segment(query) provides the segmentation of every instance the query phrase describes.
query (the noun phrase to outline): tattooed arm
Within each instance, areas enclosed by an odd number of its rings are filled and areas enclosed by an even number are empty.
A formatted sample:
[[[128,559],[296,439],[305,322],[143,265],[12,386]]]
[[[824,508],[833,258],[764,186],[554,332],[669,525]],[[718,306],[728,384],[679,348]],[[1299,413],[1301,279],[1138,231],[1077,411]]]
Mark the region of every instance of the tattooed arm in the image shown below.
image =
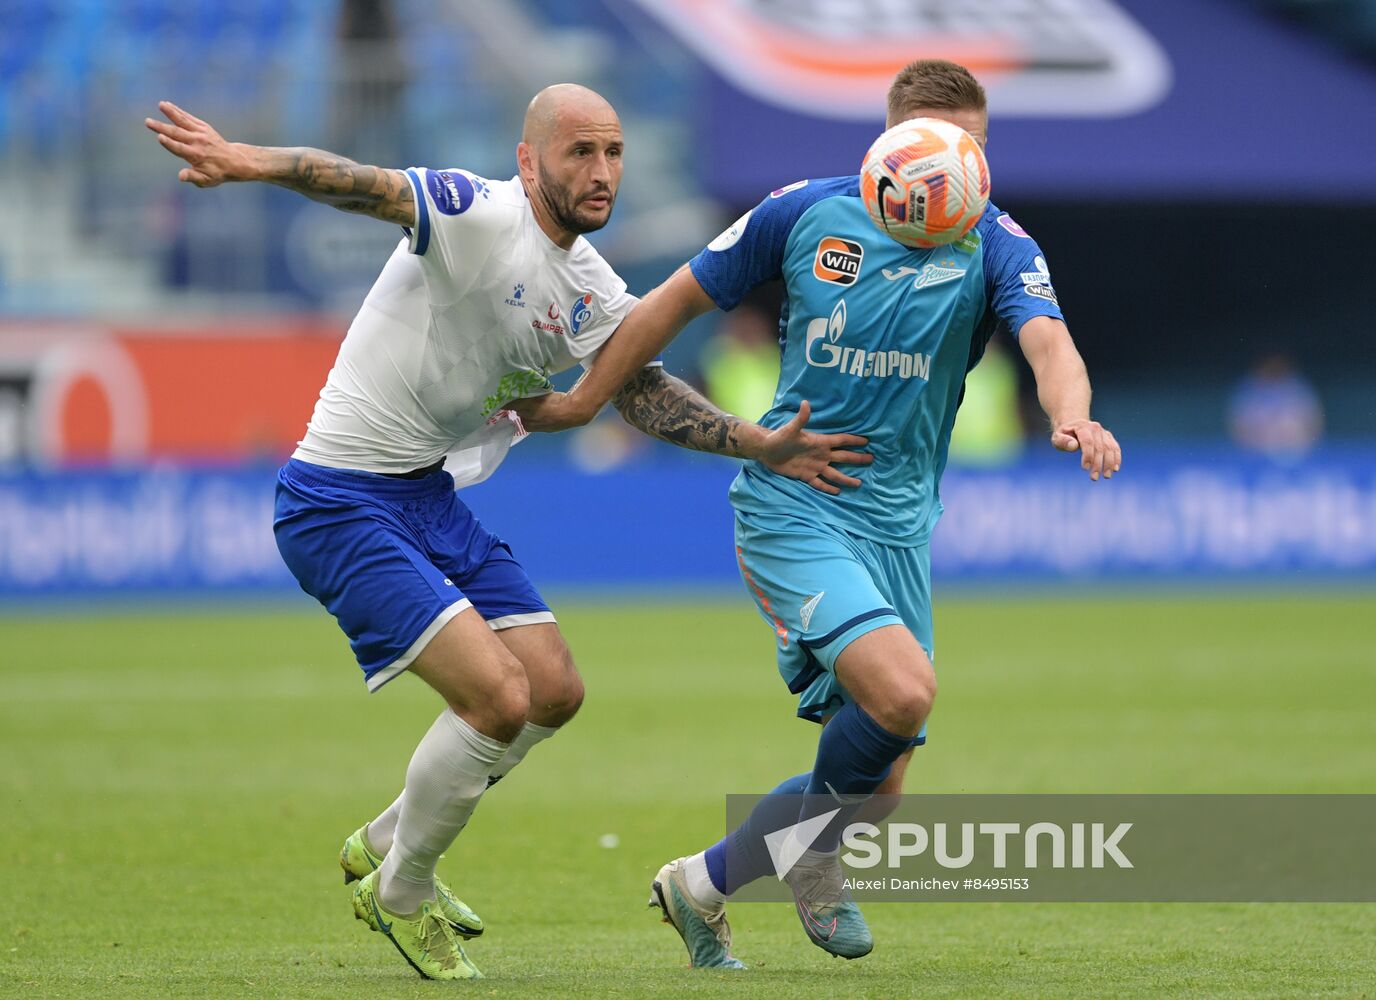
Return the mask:
[[[688,449],[759,461],[780,474],[799,479],[826,493],[837,494],[840,486],[855,487],[862,483],[833,466],[841,464],[863,465],[871,461],[871,455],[848,450],[866,443],[866,439],[852,435],[821,435],[803,430],[810,412],[806,403],[789,423],[772,431],[722,411],[680,379],[675,378],[658,366],[643,368],[614,395],[612,402],[628,424],[651,436]]]
[[[188,163],[178,174],[180,180],[202,187],[213,187],[227,181],[261,181],[285,187],[345,211],[368,215],[384,221],[411,227],[417,221],[413,190],[403,171],[358,164],[346,158],[316,149],[263,147],[225,141],[213,127],[166,100],[158,105],[168,122],[147,117],[144,124],[157,135],[162,146]]]
[[[614,395],[612,403],[628,424],[649,435],[684,448],[740,458],[759,458],[757,452],[764,433],[762,428],[722,411],[682,380],[670,375],[660,366],[643,368]]]

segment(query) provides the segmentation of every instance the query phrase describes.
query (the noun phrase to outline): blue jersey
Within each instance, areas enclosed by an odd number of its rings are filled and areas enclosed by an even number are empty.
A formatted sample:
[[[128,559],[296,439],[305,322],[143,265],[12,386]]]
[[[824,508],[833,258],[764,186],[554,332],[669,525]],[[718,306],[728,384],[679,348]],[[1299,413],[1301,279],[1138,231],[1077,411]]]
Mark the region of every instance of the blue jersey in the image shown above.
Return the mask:
[[[874,463],[854,473],[865,485],[833,497],[751,462],[731,487],[732,504],[739,510],[817,516],[852,533],[899,546],[925,543],[941,511],[938,489],[965,377],[1001,323],[1015,336],[1026,321],[1037,316],[1062,317],[1039,246],[1009,217],[990,205],[974,229],[957,244],[931,249],[910,249],[890,239],[871,223],[861,200],[856,176],[804,181],[774,192],[689,262],[696,280],[721,309],[733,309],[752,288],[781,277],[787,291],[781,319],[781,375],[773,406],[760,422],[771,429],[786,423],[806,398],[814,410],[808,429],[822,433],[853,432],[867,436]]]

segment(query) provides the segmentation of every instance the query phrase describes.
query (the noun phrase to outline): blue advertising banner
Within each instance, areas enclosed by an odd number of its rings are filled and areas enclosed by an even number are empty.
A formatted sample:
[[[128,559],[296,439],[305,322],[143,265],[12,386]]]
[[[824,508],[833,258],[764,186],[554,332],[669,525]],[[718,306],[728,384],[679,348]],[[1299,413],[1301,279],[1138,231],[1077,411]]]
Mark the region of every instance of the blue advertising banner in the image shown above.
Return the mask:
[[[0,595],[29,596],[123,595],[133,592],[185,592],[190,594],[287,588],[295,585],[277,553],[271,530],[275,468],[262,466],[220,469],[161,467],[116,470],[98,469],[0,474]]]
[[[1346,578],[1376,583],[1376,448],[1333,449],[1287,465],[1224,450],[1132,452],[1123,473],[1110,482],[1089,483],[1070,456],[1037,454],[998,470],[949,469],[942,486],[947,512],[938,528],[932,554],[938,582],[1137,581],[1189,578],[1225,582]],[[231,468],[94,469],[0,474],[0,599],[181,593],[192,596],[292,592],[296,585],[281,563],[271,532],[274,467],[259,465]],[[460,495],[491,528],[509,541],[538,584],[551,589],[737,585],[726,491],[735,466],[713,458],[665,451],[607,473],[582,472],[553,447],[518,447],[500,474]]]

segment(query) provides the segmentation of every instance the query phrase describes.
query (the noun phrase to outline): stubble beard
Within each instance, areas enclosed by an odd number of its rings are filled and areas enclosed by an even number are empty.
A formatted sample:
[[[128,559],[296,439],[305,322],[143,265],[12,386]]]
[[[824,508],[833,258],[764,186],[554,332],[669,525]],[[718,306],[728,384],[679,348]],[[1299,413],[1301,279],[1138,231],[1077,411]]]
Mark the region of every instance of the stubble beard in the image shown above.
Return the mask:
[[[616,200],[609,190],[609,208],[605,218],[597,219],[581,214],[573,195],[567,188],[556,183],[540,162],[536,161],[540,180],[540,197],[552,221],[562,230],[579,235],[597,231],[604,227],[610,219],[611,210]]]

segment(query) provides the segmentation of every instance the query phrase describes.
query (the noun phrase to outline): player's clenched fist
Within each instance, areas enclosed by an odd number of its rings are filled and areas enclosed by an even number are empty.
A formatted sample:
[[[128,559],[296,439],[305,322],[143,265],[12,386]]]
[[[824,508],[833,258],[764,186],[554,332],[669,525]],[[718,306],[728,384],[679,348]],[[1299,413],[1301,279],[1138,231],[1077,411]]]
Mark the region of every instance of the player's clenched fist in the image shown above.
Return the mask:
[[[227,141],[210,125],[168,101],[161,101],[158,107],[169,121],[146,118],[145,125],[157,135],[159,143],[170,152],[186,161],[190,166],[179,170],[178,179],[203,188],[213,187],[223,182],[254,179],[250,158],[245,147]]]
[[[1096,421],[1086,419],[1069,422],[1058,426],[1053,430],[1051,442],[1057,449],[1067,452],[1081,451],[1081,467],[1089,472],[1091,480],[1097,481],[1101,475],[1106,479],[1121,469],[1121,448],[1112,433]]]

